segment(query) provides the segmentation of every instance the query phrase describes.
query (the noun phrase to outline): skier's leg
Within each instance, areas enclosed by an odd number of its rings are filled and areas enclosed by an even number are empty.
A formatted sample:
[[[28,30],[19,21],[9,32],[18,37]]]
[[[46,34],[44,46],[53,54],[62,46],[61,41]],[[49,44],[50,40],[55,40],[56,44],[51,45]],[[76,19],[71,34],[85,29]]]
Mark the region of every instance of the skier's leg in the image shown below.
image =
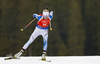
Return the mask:
[[[46,53],[48,45],[48,32],[45,32],[45,34],[43,34],[43,49],[42,60],[46,60]]]
[[[32,34],[29,39],[26,43],[22,48],[23,49],[25,49],[26,50],[31,43],[40,35],[39,30],[37,27],[34,32]]]
[[[39,37],[39,29],[36,27],[35,31],[33,32],[29,39],[26,43],[18,53],[14,55],[14,57],[19,58],[22,54],[27,48],[34,40],[38,35]]]
[[[44,35],[43,42],[43,51],[47,52],[45,51],[47,51],[48,43],[48,35],[47,33],[45,37]]]
[[[33,33],[30,37],[29,39],[22,48],[23,49],[25,49],[25,51],[28,47],[35,39],[38,35],[37,35]]]

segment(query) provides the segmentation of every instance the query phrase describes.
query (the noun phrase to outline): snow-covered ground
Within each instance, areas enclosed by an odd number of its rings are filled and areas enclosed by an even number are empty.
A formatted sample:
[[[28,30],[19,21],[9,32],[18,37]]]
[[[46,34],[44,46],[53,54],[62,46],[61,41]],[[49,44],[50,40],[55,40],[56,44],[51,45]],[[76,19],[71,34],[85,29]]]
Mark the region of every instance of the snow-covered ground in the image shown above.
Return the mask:
[[[0,57],[0,64],[100,64],[100,56],[49,56],[48,55],[47,60],[51,60],[51,62],[47,62],[39,60],[42,58],[39,56],[34,57],[36,56],[30,56],[28,57],[21,57],[21,59],[15,59],[9,60],[5,60],[3,59],[7,57]]]

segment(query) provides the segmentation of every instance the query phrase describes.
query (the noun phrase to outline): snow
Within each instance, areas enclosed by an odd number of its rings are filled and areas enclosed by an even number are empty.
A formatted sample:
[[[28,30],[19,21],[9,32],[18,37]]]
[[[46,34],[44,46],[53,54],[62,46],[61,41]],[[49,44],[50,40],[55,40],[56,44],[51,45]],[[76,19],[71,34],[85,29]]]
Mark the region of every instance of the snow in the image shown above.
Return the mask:
[[[41,59],[41,56],[29,56],[27,57],[20,57],[20,59],[4,60],[4,58],[8,58],[6,57],[0,57],[0,64],[100,64],[100,56],[47,56],[46,60],[47,58],[47,60],[51,60],[51,62],[47,62],[39,60]]]

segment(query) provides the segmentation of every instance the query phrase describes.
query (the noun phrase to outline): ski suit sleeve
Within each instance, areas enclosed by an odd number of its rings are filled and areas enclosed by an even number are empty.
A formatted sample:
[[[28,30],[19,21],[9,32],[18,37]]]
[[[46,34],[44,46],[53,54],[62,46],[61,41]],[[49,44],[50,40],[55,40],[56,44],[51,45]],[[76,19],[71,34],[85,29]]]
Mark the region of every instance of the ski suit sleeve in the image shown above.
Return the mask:
[[[42,16],[37,14],[33,14],[33,17],[35,17],[39,20],[40,20]]]
[[[51,11],[50,14],[50,21],[53,17],[53,11]]]

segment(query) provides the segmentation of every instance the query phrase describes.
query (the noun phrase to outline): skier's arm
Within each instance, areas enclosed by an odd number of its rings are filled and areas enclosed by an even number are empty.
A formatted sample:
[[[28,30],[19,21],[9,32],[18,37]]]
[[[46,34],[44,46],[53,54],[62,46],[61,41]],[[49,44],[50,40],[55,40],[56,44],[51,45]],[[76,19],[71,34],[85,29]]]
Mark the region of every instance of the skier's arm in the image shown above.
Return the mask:
[[[42,16],[37,14],[33,14],[33,17],[36,17],[39,21]]]
[[[49,18],[50,20],[53,18],[53,11],[51,11],[50,14]],[[51,24],[51,20],[50,22],[49,26],[50,24],[50,30],[52,30]]]
[[[50,14],[50,21],[53,17],[53,11],[51,11]]]
[[[33,14],[33,17],[37,17],[39,15],[37,14]]]

